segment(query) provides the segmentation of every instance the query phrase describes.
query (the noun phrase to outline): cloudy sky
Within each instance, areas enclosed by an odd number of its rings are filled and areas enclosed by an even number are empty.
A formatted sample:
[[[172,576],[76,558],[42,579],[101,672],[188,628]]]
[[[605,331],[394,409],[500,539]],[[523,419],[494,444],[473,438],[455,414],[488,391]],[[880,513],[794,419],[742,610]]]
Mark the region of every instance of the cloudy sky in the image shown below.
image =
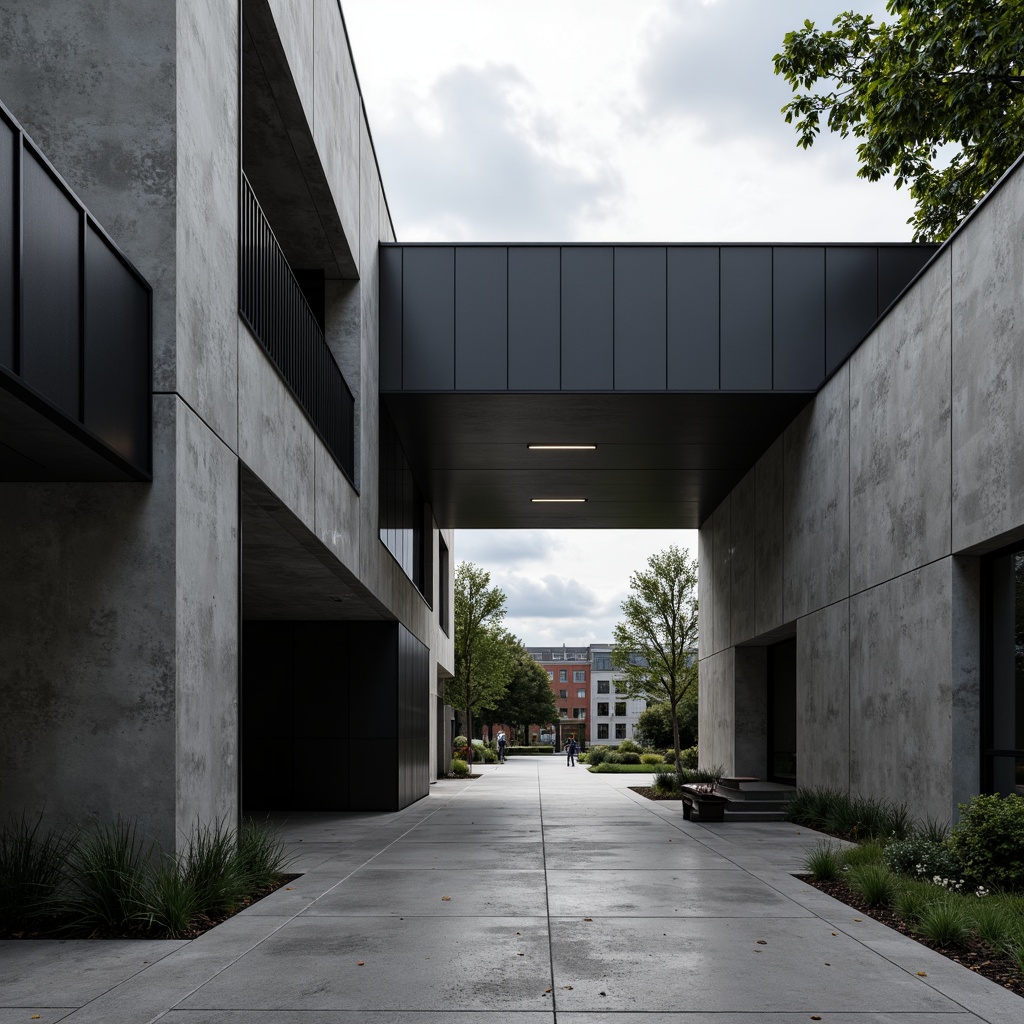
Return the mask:
[[[810,19],[823,26],[845,8],[884,16],[884,3],[877,0],[418,0],[341,0],[396,233],[400,241],[909,241],[910,197],[887,184],[857,180],[853,141],[824,137],[809,151],[799,150],[779,111],[791,94],[771,66],[785,33]],[[681,531],[458,531],[455,556],[486,567],[508,596],[508,626],[530,645],[581,644],[609,639],[632,572],[671,542],[696,552],[696,533]]]

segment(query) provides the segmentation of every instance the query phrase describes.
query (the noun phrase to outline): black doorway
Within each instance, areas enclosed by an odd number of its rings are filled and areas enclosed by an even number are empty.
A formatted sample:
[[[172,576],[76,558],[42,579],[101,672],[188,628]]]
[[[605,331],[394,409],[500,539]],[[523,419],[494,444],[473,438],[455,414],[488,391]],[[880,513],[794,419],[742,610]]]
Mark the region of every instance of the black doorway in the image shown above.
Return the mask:
[[[796,725],[796,639],[792,638],[767,648],[767,725],[768,753],[767,760],[769,781],[796,786],[797,772]]]

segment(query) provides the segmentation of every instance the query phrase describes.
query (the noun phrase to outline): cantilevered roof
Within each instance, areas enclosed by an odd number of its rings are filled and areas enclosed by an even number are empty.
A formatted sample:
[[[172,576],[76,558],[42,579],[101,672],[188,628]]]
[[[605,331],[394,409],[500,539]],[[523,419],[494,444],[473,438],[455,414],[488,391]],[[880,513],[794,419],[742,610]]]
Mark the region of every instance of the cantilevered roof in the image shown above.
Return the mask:
[[[380,285],[380,389],[410,463],[440,525],[466,528],[593,527],[696,527],[705,519],[861,340],[936,250],[932,245],[482,245],[382,245]]]

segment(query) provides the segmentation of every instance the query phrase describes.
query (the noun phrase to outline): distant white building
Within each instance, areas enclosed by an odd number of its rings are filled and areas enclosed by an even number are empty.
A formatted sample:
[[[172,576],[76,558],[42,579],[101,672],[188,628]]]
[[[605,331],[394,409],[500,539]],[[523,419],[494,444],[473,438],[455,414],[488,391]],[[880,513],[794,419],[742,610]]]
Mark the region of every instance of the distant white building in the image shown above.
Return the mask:
[[[635,739],[639,716],[647,707],[647,701],[642,699],[627,699],[625,692],[624,672],[612,667],[611,656],[612,644],[603,643],[589,645],[591,672],[591,712],[590,745],[615,746],[625,738]]]

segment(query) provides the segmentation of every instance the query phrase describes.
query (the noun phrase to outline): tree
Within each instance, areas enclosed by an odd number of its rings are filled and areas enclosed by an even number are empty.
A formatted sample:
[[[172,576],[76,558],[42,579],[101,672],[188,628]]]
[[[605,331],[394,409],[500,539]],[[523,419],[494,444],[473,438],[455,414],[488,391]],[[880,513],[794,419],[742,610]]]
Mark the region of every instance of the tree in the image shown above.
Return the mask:
[[[445,682],[445,701],[464,714],[468,739],[473,740],[472,717],[474,711],[496,703],[504,692],[514,664],[514,646],[509,642],[510,634],[502,628],[506,598],[500,588],[490,586],[490,574],[472,563],[462,562],[457,566],[454,584],[454,676]]]
[[[547,674],[517,641],[518,648],[514,667],[504,694],[494,705],[481,712],[489,722],[505,724],[511,727],[517,735],[531,724],[546,724],[554,721],[558,714],[553,694]]]
[[[827,83],[823,92],[799,94],[782,108],[787,124],[795,121],[799,145],[806,149],[814,143],[824,114],[830,131],[858,139],[859,176],[873,182],[892,172],[898,189],[908,182],[917,209],[911,220],[916,241],[944,240],[1019,155],[1024,146],[1024,0],[889,0],[886,6],[893,20],[876,24],[872,17],[846,11],[834,19],[831,30],[819,31],[811,21],[785,36],[781,53],[774,55],[775,70],[797,90],[812,90],[819,81]]]
[[[668,703],[661,702],[652,704],[638,716],[637,735],[645,745],[661,748],[672,747],[674,740],[671,712]],[[678,712],[680,744],[683,749],[697,744],[697,689],[690,689],[680,702]]]
[[[672,723],[673,744],[678,765],[680,752],[680,704],[689,692],[697,690],[697,641],[698,635],[697,562],[674,545],[664,551],[648,557],[648,569],[630,576],[630,594],[620,606],[625,618],[613,628],[612,664],[624,671],[627,697],[667,703]]]

